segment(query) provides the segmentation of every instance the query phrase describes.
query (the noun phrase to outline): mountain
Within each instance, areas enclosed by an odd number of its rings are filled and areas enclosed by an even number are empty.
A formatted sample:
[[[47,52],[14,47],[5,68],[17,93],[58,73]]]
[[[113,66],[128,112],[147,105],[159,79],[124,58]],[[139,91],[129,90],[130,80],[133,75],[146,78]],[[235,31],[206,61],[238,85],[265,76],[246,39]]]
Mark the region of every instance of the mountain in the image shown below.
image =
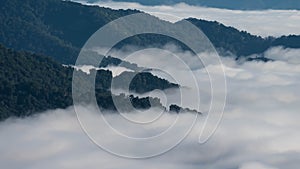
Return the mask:
[[[67,64],[74,64],[80,50],[89,37],[102,26],[110,21],[123,16],[139,12],[135,10],[115,10],[94,6],[86,6],[81,4],[68,1],[54,0],[25,0],[21,1],[17,0],[0,0],[1,9],[0,18],[0,42],[6,46],[18,50],[24,50],[45,55],[50,56],[60,63]],[[221,54],[231,53],[239,57],[263,52],[273,46],[280,46],[298,48],[300,47],[300,36],[291,35],[278,38],[268,37],[270,38],[264,38],[250,34],[244,31],[240,31],[232,27],[227,27],[220,23],[190,18],[188,20],[203,30],[203,31],[217,48]],[[142,46],[142,45],[162,46],[173,40],[169,38],[156,35],[145,34],[132,37],[121,42],[122,45],[131,44]],[[157,22],[166,23],[164,21],[157,19]]]
[[[225,53],[230,52],[238,57],[248,56],[249,55],[262,53],[272,47],[278,46],[282,46],[285,48],[300,48],[300,35],[292,35],[284,36],[277,38],[272,37],[262,38],[263,37],[253,35],[245,31],[240,31],[235,28],[228,26],[222,24],[215,21],[209,21],[201,20],[193,18],[188,18],[187,21],[189,21],[201,29],[203,32],[222,55],[227,54]]]
[[[300,8],[300,1],[298,0],[114,0],[112,1],[119,2],[134,2],[139,3],[145,5],[173,5],[179,3],[185,3],[191,5],[203,6],[208,7],[221,8],[239,10],[254,10],[275,9],[294,9],[299,10]],[[90,0],[86,1],[91,3],[99,1],[108,1],[106,0]]]
[[[72,104],[71,93],[71,87],[72,69],[64,67],[54,61],[51,58],[26,52],[18,52],[6,48],[1,45],[0,48],[0,101],[0,120],[13,116],[21,117],[29,115],[35,112],[43,111],[49,109],[60,108],[64,108]]]
[[[133,10],[115,10],[93,6],[87,6],[77,3],[67,1],[55,0],[41,0],[37,1],[31,0],[0,0],[0,42],[7,47],[0,45],[0,121],[12,116],[23,117],[37,113],[48,109],[65,108],[73,104],[71,91],[72,83],[72,74],[75,70],[71,67],[62,66],[62,64],[74,64],[80,49],[87,39],[99,28],[110,21],[125,15],[140,12]],[[186,19],[203,30],[203,31],[216,47],[220,53],[225,54],[229,53],[241,57],[253,54],[262,53],[272,46],[281,46],[291,48],[300,48],[300,36],[294,35],[283,36],[278,38],[270,37],[264,38],[250,34],[244,31],[240,31],[232,27],[225,26],[221,23],[190,18]],[[130,100],[136,108],[149,108],[151,102],[161,106],[158,98],[140,98],[132,96],[120,95],[112,95],[110,91],[110,85],[113,78],[112,72],[104,70],[94,70],[97,75],[95,87],[97,100],[100,107],[104,109],[116,110],[115,106],[113,102],[113,98],[123,101]],[[139,93],[143,93],[158,89],[165,89],[179,86],[157,77],[149,73],[138,73],[134,81],[130,85],[130,90]],[[174,39],[162,36],[150,34],[138,35],[120,42],[116,47],[121,47],[125,45],[132,44],[141,46],[154,45],[161,46],[170,42],[174,42]],[[122,60],[111,57],[105,57],[99,66],[103,67],[120,64]],[[132,73],[125,72],[116,78],[116,80],[122,81],[132,77]],[[139,66],[131,63],[124,63],[133,70],[139,70]],[[171,24],[154,17],[152,19],[163,24]],[[84,78],[89,76],[79,70]],[[124,105],[126,110],[131,108]],[[83,100],[88,97],[82,96]],[[260,59],[256,58],[248,61]],[[83,78],[82,83],[86,82]]]
[[[114,79],[116,84],[114,87],[124,89],[124,84],[128,84],[129,86],[129,91],[135,92],[138,93],[144,93],[157,89],[157,86],[160,86],[161,91],[162,90],[170,88],[177,88],[180,86],[177,84],[171,83],[164,79],[162,79],[156,76],[153,76],[151,73],[147,72],[142,72],[138,74],[137,74],[134,72],[130,72],[124,71],[126,72],[123,72]]]
[[[64,108],[73,105],[72,94],[72,81],[73,71],[78,71],[70,67],[63,66],[51,58],[46,56],[25,52],[19,52],[0,45],[0,121],[10,117],[26,117],[49,109]],[[120,104],[124,102],[124,106],[122,106],[126,111],[130,111],[130,107],[128,107],[126,100],[130,100],[135,108],[146,109],[152,106],[158,106],[162,107],[158,98],[149,98],[151,97],[140,98],[131,96],[127,96],[123,94],[119,95],[115,95],[111,94],[110,89],[112,78],[112,72],[105,70],[96,70],[95,89],[96,97],[99,107],[103,109],[112,110],[116,109],[112,98],[119,100]],[[159,78],[149,73],[145,76],[137,73],[137,77],[131,86],[135,89],[140,89],[140,93],[147,92],[157,89],[165,89],[179,86]],[[86,82],[85,78],[89,78],[92,74],[87,74],[78,70],[80,74],[81,82],[84,83]],[[89,92],[85,96],[81,96],[83,103],[89,103]],[[148,80],[157,82],[153,84],[149,83],[143,83]],[[149,104],[154,102],[154,105]]]
[[[0,43],[4,44],[8,47],[18,50],[25,50],[50,56],[59,62],[67,64],[74,63],[78,55],[78,52],[85,42],[95,31],[108,22],[120,17],[137,12],[133,10],[113,10],[106,8],[101,8],[94,6],[84,6],[78,3],[56,0],[21,0],[0,0]]]

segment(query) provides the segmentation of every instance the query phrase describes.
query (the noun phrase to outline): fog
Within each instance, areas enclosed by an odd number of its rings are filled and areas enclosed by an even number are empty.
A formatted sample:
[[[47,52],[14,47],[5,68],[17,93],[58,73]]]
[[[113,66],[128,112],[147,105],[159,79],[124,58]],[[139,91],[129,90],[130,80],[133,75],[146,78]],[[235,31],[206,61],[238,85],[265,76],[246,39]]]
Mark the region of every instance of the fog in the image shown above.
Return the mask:
[[[295,49],[285,48],[278,46],[280,47],[275,47],[270,49],[265,52],[265,57],[272,59],[277,60],[285,61],[292,64],[299,64],[300,62],[300,49]]]
[[[67,109],[49,110],[33,117],[22,119],[9,119],[0,123],[0,160],[1,168],[11,169],[24,168],[36,169],[45,168],[68,168],[72,169],[95,168],[107,168],[111,169],[126,168],[139,168],[154,169],[158,168],[175,169],[291,169],[299,169],[300,151],[300,118],[299,109],[300,93],[299,89],[300,81],[300,67],[299,62],[291,61],[292,55],[297,55],[298,51],[291,49],[274,48],[267,51],[265,55],[280,60],[272,62],[247,62],[239,65],[231,58],[221,58],[223,66],[213,60],[209,60],[209,54],[199,54],[203,57],[207,55],[206,70],[197,66],[192,69],[187,69],[175,59],[165,59],[169,64],[165,64],[163,59],[158,63],[155,57],[145,62],[144,58],[150,55],[164,58],[171,54],[163,51],[145,50],[143,54],[136,53],[128,57],[127,61],[134,61],[139,64],[157,63],[162,65],[167,65],[163,70],[172,74],[177,82],[183,83],[182,93],[188,95],[195,92],[188,79],[190,72],[194,73],[199,84],[198,88],[200,96],[200,109],[204,114],[198,117],[193,128],[184,140],[169,151],[152,158],[142,159],[131,159],[119,157],[125,152],[127,156],[150,152],[167,147],[180,138],[186,133],[185,129],[191,125],[196,116],[190,113],[180,114],[171,114],[154,108],[146,112],[126,114],[128,119],[144,122],[154,120],[159,111],[163,114],[159,119],[150,123],[131,123],[118,114],[107,114],[103,116],[112,127],[119,132],[134,138],[150,138],[161,133],[171,127],[167,136],[150,143],[143,143],[131,144],[115,137],[116,133],[108,129],[105,123],[100,123],[101,116],[93,106],[79,107],[75,109],[86,114],[85,122],[90,122],[95,140],[89,138],[81,127],[73,107]],[[205,143],[199,145],[199,134],[209,112],[209,104],[211,100],[210,85],[210,76],[214,84],[222,84],[223,70],[224,69],[227,82],[227,94],[226,105],[221,122],[212,137]],[[182,100],[183,106],[193,107],[197,101],[193,98]],[[176,56],[183,56],[182,61],[189,57],[189,53],[177,51]],[[173,92],[157,93],[172,100]],[[92,141],[101,142],[101,145],[114,151],[109,153]],[[214,102],[222,102],[222,97],[216,97]],[[217,94],[222,91],[217,88],[213,90]],[[162,76],[167,75],[157,72],[156,74]],[[206,123],[208,128],[214,124]],[[152,95],[158,94],[153,92],[147,94]]]
[[[104,1],[100,1],[91,4],[98,5],[104,7],[108,7],[114,9],[137,9],[151,14],[159,17],[166,20],[174,22],[178,21],[178,20],[191,17],[213,21],[217,21],[222,23],[228,26],[232,26],[240,30],[244,30],[256,35],[267,36],[277,36],[293,34],[300,34],[299,25],[300,27],[300,11],[296,10],[272,10],[250,11],[233,10],[213,8],[209,8],[197,6],[192,6],[184,3],[180,3],[175,5],[168,6],[164,5],[160,6],[146,6],[136,3],[122,2]],[[73,0],[85,4],[90,4],[83,0]]]

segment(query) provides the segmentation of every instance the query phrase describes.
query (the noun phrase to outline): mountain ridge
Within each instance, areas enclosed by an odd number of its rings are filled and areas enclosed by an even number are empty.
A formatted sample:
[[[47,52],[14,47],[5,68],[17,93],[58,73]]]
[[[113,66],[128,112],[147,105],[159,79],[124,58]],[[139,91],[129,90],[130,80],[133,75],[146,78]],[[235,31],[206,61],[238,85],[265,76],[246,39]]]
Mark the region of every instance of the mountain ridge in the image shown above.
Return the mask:
[[[73,105],[73,94],[72,92],[73,74],[75,70],[79,76],[81,84],[76,84],[84,87],[85,83],[89,83],[91,74],[95,74],[95,94],[98,106],[104,110],[116,110],[114,99],[118,100],[119,103],[123,104],[122,108],[128,112],[132,111],[130,106],[127,105],[129,99],[134,107],[140,109],[146,109],[155,106],[167,109],[161,105],[159,98],[126,96],[125,94],[115,95],[111,93],[111,83],[113,79],[111,71],[102,69],[98,70],[92,70],[92,73],[87,74],[80,70],[77,70],[71,67],[61,65],[52,58],[42,55],[21,51],[16,51],[12,49],[9,49],[0,44],[0,121],[4,120],[10,117],[27,117],[50,109],[65,108]],[[157,89],[161,89],[162,90],[170,88],[179,87],[178,85],[171,83],[166,80],[160,78],[149,73],[140,75],[138,71],[130,87],[134,90],[142,94]],[[81,102],[83,104],[90,104],[91,91],[86,91],[86,94],[80,96]],[[117,80],[122,80],[123,76],[119,76]],[[154,81],[154,84],[146,83],[144,82]]]
[[[143,5],[153,6],[154,5],[172,5],[180,3],[187,3],[185,4],[200,6],[216,8],[222,8],[234,10],[264,10],[268,9],[281,10],[300,10],[300,1],[296,0],[250,0],[252,1],[246,0],[240,0],[236,1],[228,0],[150,0],[114,0],[112,1],[119,2],[132,2],[139,3]],[[87,2],[91,3],[101,1],[109,1],[107,0],[87,0]]]
[[[136,10],[116,10],[95,6],[89,6],[78,3],[68,1],[52,0],[40,0],[37,2],[33,0],[26,0],[22,1],[14,0],[1,0],[2,3],[0,17],[0,42],[6,46],[18,50],[24,50],[53,57],[57,61],[64,64],[74,64],[81,48],[88,38],[103,25],[117,18],[131,14],[141,12]],[[300,48],[300,36],[296,35],[283,36],[278,38],[271,37],[267,38],[262,38],[258,36],[252,35],[244,31],[240,31],[232,27],[224,25],[218,22],[201,20],[193,18],[185,19],[190,21],[202,30],[216,47],[219,51],[221,55],[225,54],[229,52],[240,57],[264,52],[269,48],[275,46],[279,46],[295,48]],[[136,36],[129,40],[129,44],[132,43],[145,45],[149,44],[158,43],[158,46],[164,45],[169,42],[169,39],[153,36],[149,38],[149,36],[141,37]],[[159,42],[154,41],[155,39]]]

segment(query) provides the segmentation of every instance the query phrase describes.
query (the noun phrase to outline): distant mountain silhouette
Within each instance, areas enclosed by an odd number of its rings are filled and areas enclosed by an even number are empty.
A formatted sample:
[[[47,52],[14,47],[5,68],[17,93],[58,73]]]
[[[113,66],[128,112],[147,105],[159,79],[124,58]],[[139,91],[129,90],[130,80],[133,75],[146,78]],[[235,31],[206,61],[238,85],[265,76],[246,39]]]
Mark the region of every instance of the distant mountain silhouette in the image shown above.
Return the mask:
[[[252,35],[245,31],[240,31],[235,28],[226,26],[222,24],[215,21],[214,22],[210,21],[201,20],[193,18],[186,19],[202,30],[210,40],[215,47],[221,52],[225,53],[229,51],[239,57],[262,53],[268,49],[275,46],[282,46],[286,48],[300,48],[300,36],[294,35],[283,36],[278,38],[271,37],[263,38],[259,36]]]
[[[171,5],[183,2],[191,5],[195,5],[208,7],[221,8],[231,9],[242,10],[252,10],[273,9],[295,9],[299,10],[300,8],[300,1],[298,0],[114,0],[112,1],[121,2],[135,2],[140,3],[144,5]],[[106,1],[108,0],[88,0],[88,2]]]
[[[63,64],[74,64],[80,49],[91,35],[103,25],[117,18],[139,12],[135,10],[115,10],[93,6],[87,6],[72,2],[57,0],[0,0],[0,41],[4,46],[0,45],[0,121],[12,116],[23,117],[49,109],[62,108],[72,105],[71,86],[73,68],[61,66]],[[264,38],[250,34],[244,31],[240,31],[232,27],[228,27],[216,22],[188,18],[186,19],[198,27],[204,32],[221,54],[232,54],[236,55],[238,59],[245,56],[253,54],[259,54],[274,46],[282,46],[288,48],[300,48],[300,36],[294,35],[283,36],[278,38],[270,37]],[[96,77],[96,96],[99,106],[104,109],[115,109],[112,99],[112,96],[122,101],[131,100],[135,108],[149,108],[150,102],[161,106],[158,98],[139,98],[132,96],[128,97],[123,94],[116,96],[111,94],[110,89],[110,83],[113,77],[111,71],[99,70]],[[149,73],[139,73],[130,85],[130,90],[140,93],[151,91],[155,89],[165,89],[179,86],[157,77]],[[171,42],[174,42],[184,49],[188,48],[173,39],[163,36],[148,34],[131,37],[123,41],[116,45],[117,48],[125,45],[152,46],[161,46]],[[120,64],[122,60],[111,57],[105,57],[99,66],[103,67]],[[133,75],[130,73],[126,72],[115,78],[122,82],[122,78],[127,78]],[[139,70],[138,65],[129,63],[124,63],[129,68]],[[246,61],[270,61],[265,58],[251,58]],[[165,24],[166,22],[153,17],[153,21]],[[171,108],[177,111],[177,106]],[[18,50],[23,50],[28,52],[21,52]],[[124,106],[126,110],[131,108]]]
[[[53,57],[55,60],[65,64],[74,64],[80,49],[91,35],[103,25],[119,17],[139,12],[135,10],[115,10],[94,6],[87,6],[72,2],[57,0],[22,0],[0,0],[1,7],[0,20],[0,42],[6,46],[18,50],[24,50]],[[201,29],[218,49],[220,53],[232,53],[239,57],[263,52],[273,46],[280,46],[298,48],[300,47],[300,36],[290,35],[292,36],[284,36],[276,39],[272,37],[264,38],[250,34],[244,31],[240,31],[232,27],[228,27],[216,22],[214,22],[190,18],[186,20],[191,22]],[[143,46],[144,45],[162,46],[173,40],[169,38],[156,35],[139,35],[123,41],[121,45],[131,44]],[[157,19],[158,22],[166,22],[161,20]]]

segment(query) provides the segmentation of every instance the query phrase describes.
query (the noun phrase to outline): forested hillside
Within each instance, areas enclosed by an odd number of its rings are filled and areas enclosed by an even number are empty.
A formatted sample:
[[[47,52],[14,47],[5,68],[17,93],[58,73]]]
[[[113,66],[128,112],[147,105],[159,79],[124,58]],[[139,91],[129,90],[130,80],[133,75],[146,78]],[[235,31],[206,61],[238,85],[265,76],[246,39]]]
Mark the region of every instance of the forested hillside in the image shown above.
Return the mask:
[[[271,47],[278,46],[283,46],[287,48],[300,48],[300,36],[293,35],[285,36],[278,38],[271,37],[263,38],[259,36],[252,35],[245,31],[240,31],[232,27],[229,27],[217,22],[206,21],[193,18],[189,18],[188,21],[189,21],[201,29],[206,35],[217,49],[219,49],[219,52],[223,52],[225,53],[229,51],[239,57],[262,53]]]
[[[73,104],[72,97],[72,77],[74,69],[70,67],[65,67],[48,57],[26,52],[17,52],[0,45],[0,121],[12,116],[19,117],[25,117],[45,110],[59,108],[65,108]],[[98,70],[96,73],[95,88],[96,96],[99,106],[104,109],[115,110],[115,106],[112,97],[121,101],[128,99],[132,100],[135,107],[140,108],[147,108],[151,107],[150,100],[158,106],[161,106],[159,100],[155,98],[138,98],[132,96],[128,97],[123,94],[116,96],[111,94],[110,90],[112,78],[112,72],[105,70]],[[175,84],[172,84],[149,73],[145,76],[138,73],[132,85],[133,89],[139,89],[140,93],[151,91],[157,89],[164,89],[172,87],[179,87]],[[91,76],[79,70],[83,78]],[[145,83],[145,81],[155,81],[155,84]],[[123,108],[128,108],[125,104]]]
[[[25,50],[50,56],[61,63],[68,64],[74,64],[80,49],[90,36],[103,25],[119,17],[139,12],[135,10],[115,10],[94,6],[86,6],[81,4],[68,1],[54,0],[0,0],[0,42],[10,48],[21,50]],[[255,36],[243,31],[240,31],[232,27],[228,27],[216,22],[194,19],[186,19],[203,30],[203,31],[222,54],[227,53],[235,54],[239,57],[263,52],[271,47],[280,45],[285,47],[300,48],[300,36],[284,36],[276,39],[272,37],[266,38]],[[133,37],[130,39],[125,40],[123,44],[148,45],[158,44],[160,46],[170,42],[170,38],[154,35],[147,34]]]
[[[48,57],[25,52],[16,52],[10,49],[7,49],[1,45],[0,48],[0,101],[0,120],[11,116],[15,116],[19,117],[26,116],[34,112],[37,112],[49,109],[60,108],[64,108],[72,104],[71,93],[71,88],[72,68],[66,68],[58,64]]]
[[[93,6],[86,6],[81,4],[68,1],[54,0],[0,0],[0,42],[5,46],[0,46],[0,120],[13,116],[21,117],[29,115],[49,109],[62,108],[72,105],[71,86],[73,68],[61,66],[63,64],[74,64],[80,49],[91,35],[103,25],[117,18],[138,12],[140,12],[135,10],[115,10]],[[227,27],[220,23],[190,18],[186,19],[204,31],[204,32],[221,54],[231,54],[241,57],[257,53],[262,53],[272,46],[281,46],[291,48],[300,48],[300,36],[294,35],[289,35],[278,38],[270,37],[264,38],[250,34],[244,31],[240,31],[232,27]],[[111,98],[116,97],[120,99],[130,99],[124,95],[116,96],[110,95],[110,83],[113,77],[111,71],[97,70],[96,87],[96,96],[100,107],[107,109],[116,109]],[[179,86],[157,77],[149,73],[140,73],[135,77],[133,82],[129,86],[132,91],[142,93],[157,89],[165,89]],[[156,45],[161,46],[173,41],[175,39],[157,35],[148,34],[144,35],[138,35],[119,43],[120,47],[127,44],[143,46],[150,45]],[[131,96],[131,100],[135,100],[134,105],[139,108],[149,108],[149,100],[154,98],[141,99]],[[121,60],[113,57],[106,57],[99,66],[117,65],[120,64]],[[131,73],[126,72],[115,78],[121,82],[132,76]],[[124,63],[129,67],[138,70],[138,65],[130,63]],[[166,22],[156,18],[155,20],[159,22]],[[20,50],[28,51],[26,52],[16,52]],[[256,59],[248,59],[249,62]],[[158,99],[154,101],[159,104]]]
[[[74,63],[80,49],[87,39],[99,28],[110,21],[125,15],[131,14],[138,11],[126,10],[112,10],[107,8],[103,8],[88,6],[84,6],[78,3],[58,0],[7,0],[0,0],[0,43],[5,44],[7,47],[19,50],[25,50],[50,56],[60,62],[65,64]]]

